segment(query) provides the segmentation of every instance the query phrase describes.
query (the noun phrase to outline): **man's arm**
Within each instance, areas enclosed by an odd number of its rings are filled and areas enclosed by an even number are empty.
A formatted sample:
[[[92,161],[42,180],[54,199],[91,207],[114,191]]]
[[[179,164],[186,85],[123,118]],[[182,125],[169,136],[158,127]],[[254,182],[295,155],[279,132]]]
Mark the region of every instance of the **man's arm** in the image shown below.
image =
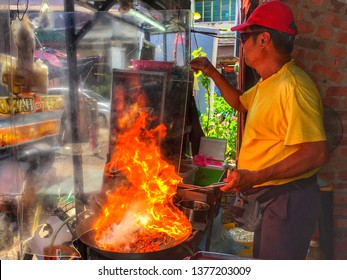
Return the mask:
[[[233,87],[217,70],[206,57],[197,57],[190,62],[190,67],[195,71],[201,71],[205,76],[210,77],[221,92],[222,96],[231,107],[238,111],[242,112],[246,112],[246,110],[240,102],[239,97],[242,93],[241,91]]]
[[[326,141],[321,141],[317,142],[311,142],[299,144],[299,149],[294,153],[281,161],[258,171],[252,171],[243,169],[234,171],[224,180],[228,184],[220,189],[223,191],[234,191],[236,192],[243,191],[254,185],[258,185],[271,180],[289,178],[299,176],[299,175],[314,169],[320,167],[329,161],[329,153]]]

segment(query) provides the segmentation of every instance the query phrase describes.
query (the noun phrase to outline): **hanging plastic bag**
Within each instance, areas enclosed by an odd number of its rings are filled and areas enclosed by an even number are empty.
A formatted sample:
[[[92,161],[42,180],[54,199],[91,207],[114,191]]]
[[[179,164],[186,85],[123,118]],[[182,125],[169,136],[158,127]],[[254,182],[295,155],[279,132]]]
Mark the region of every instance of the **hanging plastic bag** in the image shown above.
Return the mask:
[[[263,214],[265,207],[271,203],[274,199],[276,198],[270,195],[270,188],[261,188],[259,189],[252,189],[244,193],[239,193],[235,196],[230,208],[231,217],[234,223],[239,227],[247,231],[253,232],[261,225]]]

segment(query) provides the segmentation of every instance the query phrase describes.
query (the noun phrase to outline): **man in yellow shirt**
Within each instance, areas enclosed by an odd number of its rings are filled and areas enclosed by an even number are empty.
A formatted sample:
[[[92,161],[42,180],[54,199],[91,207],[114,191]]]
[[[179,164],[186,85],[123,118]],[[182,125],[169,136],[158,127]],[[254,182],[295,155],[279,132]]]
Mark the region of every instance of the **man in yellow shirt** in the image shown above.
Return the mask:
[[[245,22],[230,29],[240,33],[246,64],[255,69],[261,78],[252,88],[243,93],[230,85],[204,56],[191,60],[191,68],[195,71],[201,70],[203,74],[213,79],[226,101],[238,111],[248,113],[239,156],[237,169],[230,174],[226,180],[226,186],[221,188],[222,191],[245,192],[256,189],[262,190],[270,188],[277,193],[263,211],[262,223],[254,231],[254,257],[262,259],[305,259],[310,240],[319,216],[320,206],[320,191],[316,181],[316,173],[319,167],[327,163],[329,156],[323,123],[321,98],[316,87],[308,75],[296,65],[291,56],[297,30],[292,12],[289,7],[277,0],[272,0],[260,4]]]

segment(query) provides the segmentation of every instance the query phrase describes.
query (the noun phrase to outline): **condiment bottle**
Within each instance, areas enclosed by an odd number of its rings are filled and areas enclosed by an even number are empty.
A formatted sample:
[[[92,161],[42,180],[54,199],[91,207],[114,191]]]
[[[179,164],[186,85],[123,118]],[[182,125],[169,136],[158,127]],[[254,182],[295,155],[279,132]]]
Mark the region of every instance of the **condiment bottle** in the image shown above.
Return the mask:
[[[310,241],[310,243],[306,258],[308,260],[320,260],[324,259],[324,254],[320,248],[318,240],[314,237],[312,237]]]

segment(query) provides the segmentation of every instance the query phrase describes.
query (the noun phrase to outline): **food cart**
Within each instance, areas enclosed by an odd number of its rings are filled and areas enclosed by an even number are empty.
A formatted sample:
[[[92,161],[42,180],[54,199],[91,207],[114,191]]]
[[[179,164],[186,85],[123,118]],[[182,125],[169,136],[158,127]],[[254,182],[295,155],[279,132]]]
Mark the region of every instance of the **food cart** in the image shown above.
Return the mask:
[[[0,223],[0,259],[72,259],[111,258],[150,259],[157,258],[180,259],[194,254],[198,247],[202,234],[211,223],[214,215],[207,214],[208,219],[196,228],[177,206],[177,186],[183,183],[179,173],[186,130],[187,101],[192,83],[189,73],[190,47],[190,10],[155,10],[146,5],[125,5],[126,1],[99,1],[93,5],[85,1],[76,1],[78,9],[72,1],[65,1],[64,11],[42,11],[20,10],[17,6],[3,5],[0,13],[7,44],[0,45],[1,63],[1,120]],[[110,123],[102,128],[96,124],[96,100],[83,97],[80,93],[87,89],[108,97],[110,105]],[[219,193],[214,190],[203,190],[201,195],[194,186],[194,195],[209,202],[212,210]],[[58,86],[68,88],[68,95],[48,95],[49,89]],[[67,126],[71,135],[65,137]],[[100,150],[95,154],[95,142]],[[40,51],[46,55],[36,55]]]

